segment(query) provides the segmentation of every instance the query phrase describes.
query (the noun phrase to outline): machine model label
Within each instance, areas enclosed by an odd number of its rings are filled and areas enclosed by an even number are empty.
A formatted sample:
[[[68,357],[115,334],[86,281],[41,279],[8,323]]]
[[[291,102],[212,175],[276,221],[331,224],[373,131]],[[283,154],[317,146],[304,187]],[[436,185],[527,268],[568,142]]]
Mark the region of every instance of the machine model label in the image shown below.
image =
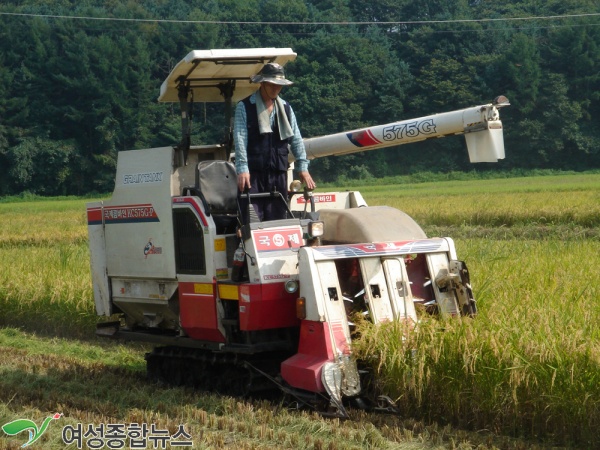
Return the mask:
[[[319,195],[314,195],[313,198],[316,204],[317,203],[329,203],[336,202],[336,195],[334,194],[321,194]],[[298,198],[297,196],[297,204],[305,204],[306,200],[303,196],[299,196]]]
[[[160,221],[152,204],[142,204],[138,205],[126,205],[110,207],[105,207],[103,211],[103,217],[106,224],[125,223],[154,222],[158,222]]]
[[[303,243],[302,229],[299,227],[291,227],[275,228],[260,230],[253,230],[252,232],[253,238],[257,251],[262,252],[266,251],[283,250],[291,248],[299,248]]]
[[[163,181],[163,171],[158,172],[151,172],[132,174],[123,174],[123,185],[139,184],[154,183],[159,183]]]
[[[440,251],[448,251],[448,244],[446,240],[442,239],[426,239],[424,240],[360,244],[339,245],[319,247],[313,247],[315,260],[320,260],[336,258],[362,257],[373,256],[397,254],[424,253]]]
[[[398,141],[407,138],[415,138],[421,135],[431,135],[436,133],[436,126],[433,119],[427,119],[423,120],[410,122],[400,122],[383,128],[382,140],[378,139],[373,132],[373,129],[364,129],[346,134],[349,140],[357,147],[370,147],[382,144],[383,141],[389,142]]]
[[[273,274],[271,275],[264,275],[263,278],[265,280],[279,280],[292,278],[290,274]]]
[[[414,138],[420,135],[427,135],[436,133],[436,128],[433,119],[427,119],[425,120],[406,123],[399,123],[383,129],[383,139],[386,141],[391,141],[400,140],[406,137]]]

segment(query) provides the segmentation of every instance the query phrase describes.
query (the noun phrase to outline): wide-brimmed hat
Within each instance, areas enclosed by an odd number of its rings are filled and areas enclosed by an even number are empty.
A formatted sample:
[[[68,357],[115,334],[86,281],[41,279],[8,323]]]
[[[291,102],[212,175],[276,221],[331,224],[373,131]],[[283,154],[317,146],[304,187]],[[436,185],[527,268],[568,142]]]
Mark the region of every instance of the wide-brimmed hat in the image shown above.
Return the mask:
[[[293,82],[285,78],[285,73],[283,68],[280,64],[276,63],[267,63],[261,70],[258,74],[251,77],[251,82],[255,83],[259,83],[266,82],[283,86],[288,86],[293,84]]]

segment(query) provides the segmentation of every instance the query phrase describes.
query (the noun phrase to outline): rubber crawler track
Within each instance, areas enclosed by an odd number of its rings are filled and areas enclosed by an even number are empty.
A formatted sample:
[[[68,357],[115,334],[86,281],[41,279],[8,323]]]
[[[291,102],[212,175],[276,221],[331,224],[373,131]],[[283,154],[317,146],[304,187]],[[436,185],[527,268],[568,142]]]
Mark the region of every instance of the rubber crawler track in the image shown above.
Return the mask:
[[[348,418],[344,411],[332,410],[330,401],[326,395],[299,391],[287,385],[278,377],[281,358],[265,359],[263,355],[243,355],[231,353],[218,353],[207,350],[176,347],[159,347],[146,354],[148,378],[152,381],[171,386],[185,386],[217,394],[237,397],[266,399],[283,403],[294,409],[309,408],[327,416]],[[351,399],[347,407],[386,413],[398,413],[392,401],[384,395],[371,400],[364,397]]]
[[[266,360],[258,355],[243,355],[231,353],[218,353],[207,350],[176,347],[159,347],[146,354],[147,368],[147,375],[150,380],[171,386],[186,386],[201,390],[213,392],[223,395],[242,397],[268,397],[280,395],[280,389],[272,380],[258,371],[254,370],[254,366],[275,379],[279,370],[279,361],[270,359]]]

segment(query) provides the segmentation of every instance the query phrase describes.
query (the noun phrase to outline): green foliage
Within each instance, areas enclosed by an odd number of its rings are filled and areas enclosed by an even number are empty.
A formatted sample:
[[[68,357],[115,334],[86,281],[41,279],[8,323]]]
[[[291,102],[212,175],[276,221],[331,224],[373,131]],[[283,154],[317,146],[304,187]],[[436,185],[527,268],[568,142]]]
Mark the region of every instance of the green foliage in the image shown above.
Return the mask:
[[[80,194],[112,190],[117,153],[122,150],[176,144],[180,138],[178,105],[157,105],[159,86],[177,62],[192,49],[265,47],[292,47],[300,57],[286,68],[297,84],[282,94],[293,105],[306,138],[486,103],[501,93],[508,96],[513,106],[502,111],[507,157],[497,168],[591,169],[600,166],[600,30],[595,16],[514,21],[500,19],[598,13],[598,4],[593,0],[534,2],[467,0],[454,1],[324,0],[310,2],[271,0],[185,2],[181,0],[154,0],[146,2],[25,0],[2,3],[0,12],[79,17],[75,18],[0,15],[0,162],[5,174],[0,179],[0,196],[27,191],[46,194]],[[311,168],[317,180],[328,181],[371,175],[377,177],[423,171],[471,170],[462,140],[452,138],[415,144],[410,147],[315,161]],[[210,144],[223,142],[225,128],[220,105],[197,105],[194,143]],[[145,22],[82,19],[83,17],[141,19]],[[38,164],[39,159],[48,158],[49,164]],[[46,185],[51,179],[58,180],[55,186]]]
[[[19,188],[36,194],[55,195],[66,195],[68,181],[71,176],[72,164],[74,157],[74,148],[73,143],[46,139],[38,137],[25,138],[17,145],[6,150],[5,154],[10,168],[8,174]]]
[[[506,95],[512,99],[520,114],[524,116],[530,115],[535,108],[542,79],[539,51],[535,39],[522,33],[517,33],[514,37],[508,49],[501,60],[499,66],[500,72],[506,87]]]

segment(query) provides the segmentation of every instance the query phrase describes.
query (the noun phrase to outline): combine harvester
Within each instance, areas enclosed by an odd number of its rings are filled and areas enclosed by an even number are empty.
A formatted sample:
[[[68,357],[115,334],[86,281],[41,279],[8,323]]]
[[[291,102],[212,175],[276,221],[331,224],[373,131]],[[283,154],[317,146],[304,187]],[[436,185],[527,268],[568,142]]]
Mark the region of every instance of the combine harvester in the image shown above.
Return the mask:
[[[277,386],[300,401],[343,417],[345,400],[354,399],[363,404],[369,374],[360,370],[352,355],[352,313],[363,314],[376,324],[391,321],[417,322],[415,303],[433,305],[437,314],[474,316],[476,309],[466,265],[459,260],[451,238],[428,238],[416,222],[400,210],[383,206],[369,207],[358,191],[314,193],[301,189],[300,183],[292,180],[293,161],[290,161],[290,196],[287,220],[240,224],[236,176],[232,160],[231,126],[234,104],[259,88],[249,80],[269,61],[285,65],[297,56],[290,48],[261,48],[257,49],[192,51],[177,65],[161,86],[159,101],[181,103],[182,141],[176,146],[119,152],[115,188],[111,199],[87,204],[89,239],[96,314],[119,319],[98,324],[97,335],[152,343],[158,346],[146,357],[149,378],[236,395],[250,394]],[[347,154],[464,133],[471,162],[494,162],[504,157],[503,133],[498,108],[509,104],[504,96],[489,104],[305,140],[308,158]],[[221,145],[195,145],[189,143],[193,102],[224,102],[226,137]],[[275,201],[285,201],[279,193],[266,193]]]

